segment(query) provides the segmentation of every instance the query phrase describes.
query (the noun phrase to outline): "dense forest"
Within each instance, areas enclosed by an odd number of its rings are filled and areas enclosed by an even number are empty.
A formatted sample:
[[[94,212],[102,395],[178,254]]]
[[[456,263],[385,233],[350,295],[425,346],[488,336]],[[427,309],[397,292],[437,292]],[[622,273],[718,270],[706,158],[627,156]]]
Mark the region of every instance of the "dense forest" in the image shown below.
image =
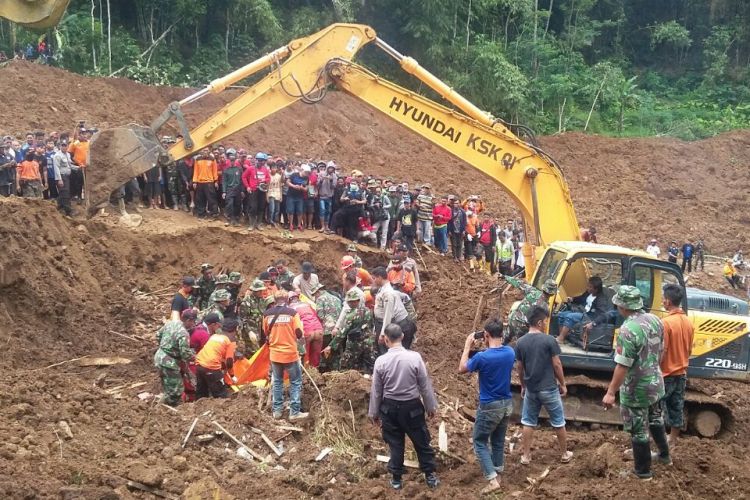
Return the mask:
[[[199,86],[291,40],[311,33],[333,22],[357,22],[372,25],[378,34],[401,52],[410,55],[484,109],[507,121],[528,124],[540,134],[574,130],[616,135],[671,135],[692,139],[750,125],[750,0],[214,0],[73,0],[58,28],[44,33],[22,29],[5,20],[0,23],[0,48],[7,53],[32,53],[43,36],[52,50],[48,63],[85,74],[122,76],[151,84]],[[359,60],[380,74],[421,92],[422,88],[375,48],[366,48]]]

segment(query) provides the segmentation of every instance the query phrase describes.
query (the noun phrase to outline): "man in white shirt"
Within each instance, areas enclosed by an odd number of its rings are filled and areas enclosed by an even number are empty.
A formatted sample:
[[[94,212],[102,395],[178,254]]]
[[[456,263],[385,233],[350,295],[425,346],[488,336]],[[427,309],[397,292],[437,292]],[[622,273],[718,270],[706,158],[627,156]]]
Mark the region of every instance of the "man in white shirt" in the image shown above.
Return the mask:
[[[649,244],[646,248],[646,252],[651,255],[655,258],[659,258],[661,252],[656,239],[652,239]]]
[[[294,291],[302,294],[309,298],[313,298],[313,289],[319,282],[318,274],[313,274],[315,270],[313,264],[309,262],[303,262],[301,267],[302,269],[302,273],[298,275],[293,279],[292,284]]]

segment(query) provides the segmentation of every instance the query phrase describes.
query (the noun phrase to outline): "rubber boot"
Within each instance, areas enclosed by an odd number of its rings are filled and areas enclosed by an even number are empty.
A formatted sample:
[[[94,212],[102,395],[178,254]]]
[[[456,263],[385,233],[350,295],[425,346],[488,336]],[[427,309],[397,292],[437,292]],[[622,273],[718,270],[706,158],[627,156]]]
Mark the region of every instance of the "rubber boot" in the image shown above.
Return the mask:
[[[128,214],[125,207],[125,202],[123,198],[119,198],[118,201],[118,207],[120,214],[120,215],[124,216],[128,215]]]
[[[652,460],[649,442],[638,442],[633,440],[632,442],[634,465],[634,473],[639,479],[646,480],[652,480],[651,465],[651,460]]]
[[[476,263],[476,259],[472,257],[470,258],[469,259],[469,268],[471,272],[474,272]]]
[[[666,431],[663,425],[650,425],[649,427],[650,433],[659,450],[660,451],[652,453],[652,459],[656,459],[660,463],[666,465],[671,465],[672,463]]]
[[[255,216],[251,216],[248,216],[249,222],[248,230],[252,231],[253,230],[255,229],[256,225]]]

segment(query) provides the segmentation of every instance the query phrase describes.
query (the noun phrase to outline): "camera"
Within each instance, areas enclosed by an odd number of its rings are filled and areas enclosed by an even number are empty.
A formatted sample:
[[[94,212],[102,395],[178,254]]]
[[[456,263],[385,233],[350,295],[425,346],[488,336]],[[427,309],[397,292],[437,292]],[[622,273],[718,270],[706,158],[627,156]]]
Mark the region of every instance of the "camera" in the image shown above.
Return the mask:
[[[474,338],[478,340],[480,340],[484,338],[484,331],[475,331],[473,334]]]

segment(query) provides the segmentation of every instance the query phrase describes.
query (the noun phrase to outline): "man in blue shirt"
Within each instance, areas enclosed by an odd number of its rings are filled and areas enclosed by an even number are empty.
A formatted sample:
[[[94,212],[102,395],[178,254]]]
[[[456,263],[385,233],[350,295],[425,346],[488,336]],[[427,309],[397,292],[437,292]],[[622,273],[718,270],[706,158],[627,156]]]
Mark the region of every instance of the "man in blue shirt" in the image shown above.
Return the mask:
[[[483,473],[489,483],[482,491],[482,495],[500,489],[498,474],[504,470],[504,445],[506,432],[512,410],[512,399],[510,387],[511,375],[515,360],[515,354],[511,347],[503,345],[503,324],[493,318],[484,325],[483,338],[488,346],[487,350],[477,353],[470,358],[470,352],[475,341],[479,340],[473,332],[467,337],[459,366],[459,373],[479,372],[479,403],[473,433],[473,445]]]
[[[683,244],[681,250],[683,257],[681,267],[682,272],[684,273],[687,267],[688,272],[692,272],[692,261],[695,247],[689,238],[686,243]]]

